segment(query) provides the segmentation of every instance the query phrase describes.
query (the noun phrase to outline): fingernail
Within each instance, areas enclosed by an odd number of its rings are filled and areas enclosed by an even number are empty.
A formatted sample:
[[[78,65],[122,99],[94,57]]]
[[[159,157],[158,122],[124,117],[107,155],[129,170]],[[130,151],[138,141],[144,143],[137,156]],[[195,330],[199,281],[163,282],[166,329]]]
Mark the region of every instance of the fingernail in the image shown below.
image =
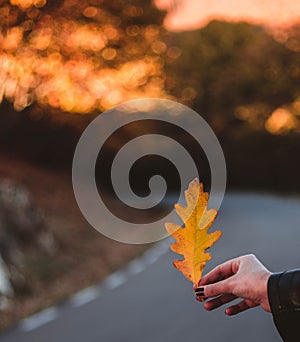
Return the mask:
[[[202,297],[198,297],[197,295],[196,300],[200,302],[205,302],[206,298]]]
[[[200,297],[204,297],[204,295],[205,297],[204,292],[198,292],[197,291],[196,296]]]
[[[203,292],[204,291],[204,287],[199,287],[195,289],[195,292]]]

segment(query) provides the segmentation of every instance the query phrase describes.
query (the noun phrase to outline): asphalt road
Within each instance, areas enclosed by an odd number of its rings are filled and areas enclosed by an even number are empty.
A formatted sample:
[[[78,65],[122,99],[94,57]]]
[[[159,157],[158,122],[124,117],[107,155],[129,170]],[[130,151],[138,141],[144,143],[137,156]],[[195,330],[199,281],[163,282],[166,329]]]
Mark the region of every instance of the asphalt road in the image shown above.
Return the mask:
[[[36,316],[22,322],[16,327],[0,334],[0,342],[83,342],[180,342],[184,341],[227,342],[243,341],[270,342],[281,341],[272,321],[272,316],[258,308],[252,309],[233,317],[226,316],[223,308],[210,312],[204,310],[201,303],[195,301],[191,285],[170,263],[177,255],[166,251],[166,243],[162,243],[137,260],[109,278],[98,287],[90,288],[74,297],[62,306],[50,309]],[[248,194],[228,194],[225,199],[214,227],[223,230],[223,236],[211,250],[213,258],[206,267],[206,272],[217,264],[230,258],[249,253],[255,253],[269,269],[275,272],[300,266],[300,199]]]

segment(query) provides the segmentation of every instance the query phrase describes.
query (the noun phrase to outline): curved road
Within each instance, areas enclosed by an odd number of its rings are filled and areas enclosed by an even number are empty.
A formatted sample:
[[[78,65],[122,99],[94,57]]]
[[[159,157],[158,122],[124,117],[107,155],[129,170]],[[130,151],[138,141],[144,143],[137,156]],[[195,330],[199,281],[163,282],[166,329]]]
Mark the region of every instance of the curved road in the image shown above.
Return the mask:
[[[271,315],[258,308],[252,309],[234,317],[226,317],[223,308],[208,313],[202,308],[202,304],[195,301],[191,285],[170,263],[177,256],[167,250],[168,240],[158,244],[139,259],[134,261],[124,269],[109,277],[99,286],[87,289],[74,296],[62,306],[51,308],[21,322],[18,326],[5,332],[0,335],[0,342],[103,342],[180,342],[184,341],[227,342],[241,341],[246,342],[272,342],[281,341],[273,325]],[[251,194],[227,194],[214,227],[223,230],[223,236],[211,250],[213,257],[207,266],[206,271],[223,261],[242,254],[255,253],[273,272],[300,266],[300,199]]]

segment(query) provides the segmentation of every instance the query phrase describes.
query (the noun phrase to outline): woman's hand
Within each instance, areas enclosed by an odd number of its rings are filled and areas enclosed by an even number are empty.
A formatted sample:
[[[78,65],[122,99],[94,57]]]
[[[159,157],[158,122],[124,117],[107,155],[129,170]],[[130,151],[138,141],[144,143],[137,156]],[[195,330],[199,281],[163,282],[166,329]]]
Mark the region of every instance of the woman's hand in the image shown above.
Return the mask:
[[[254,255],[246,255],[228,261],[218,266],[208,273],[200,280],[198,288],[194,287],[197,300],[201,301],[213,297],[204,304],[205,310],[212,310],[217,308],[224,304],[228,303],[237,298],[243,298],[240,302],[234,305],[228,307],[224,312],[228,315],[234,315],[248,309],[260,305],[266,312],[271,312],[268,298],[267,285],[271,272],[266,269]]]

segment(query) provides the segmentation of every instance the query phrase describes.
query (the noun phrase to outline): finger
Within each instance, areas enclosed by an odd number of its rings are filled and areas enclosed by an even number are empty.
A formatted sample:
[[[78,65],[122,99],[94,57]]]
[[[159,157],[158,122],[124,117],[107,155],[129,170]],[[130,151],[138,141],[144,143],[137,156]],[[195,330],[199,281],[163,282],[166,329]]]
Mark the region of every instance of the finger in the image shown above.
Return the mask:
[[[242,301],[232,306],[228,307],[225,311],[226,314],[229,315],[235,315],[248,309],[254,307],[258,305],[258,304],[255,303],[250,301],[244,300],[242,300]]]
[[[204,302],[206,299],[207,298],[203,297],[196,296],[196,300],[200,302]]]
[[[239,258],[237,258],[228,261],[216,267],[200,279],[199,284],[199,286],[205,285],[217,282],[231,276],[237,272],[239,264]]]
[[[218,282],[216,283],[207,285],[197,289],[196,288],[196,295],[198,292],[201,293],[202,297],[207,297],[205,298],[214,297],[224,294],[228,294],[232,293],[233,283],[232,278],[230,278]],[[198,291],[197,292],[198,289],[202,289]]]
[[[220,296],[206,302],[204,306],[205,309],[211,311],[209,310],[213,310],[221,306],[234,300],[239,297],[229,294],[225,294]]]

